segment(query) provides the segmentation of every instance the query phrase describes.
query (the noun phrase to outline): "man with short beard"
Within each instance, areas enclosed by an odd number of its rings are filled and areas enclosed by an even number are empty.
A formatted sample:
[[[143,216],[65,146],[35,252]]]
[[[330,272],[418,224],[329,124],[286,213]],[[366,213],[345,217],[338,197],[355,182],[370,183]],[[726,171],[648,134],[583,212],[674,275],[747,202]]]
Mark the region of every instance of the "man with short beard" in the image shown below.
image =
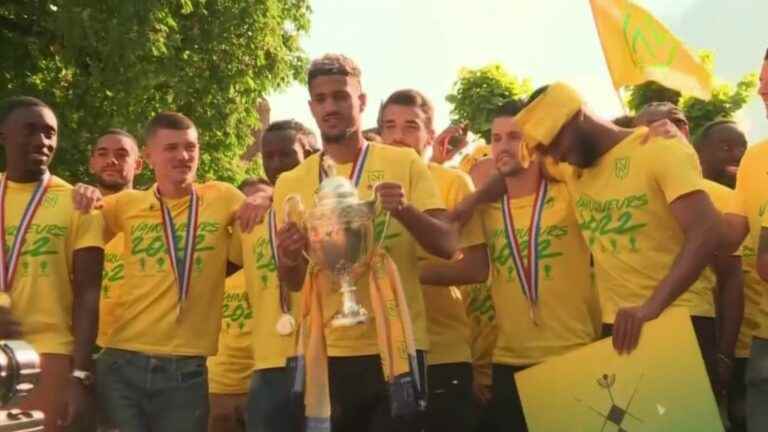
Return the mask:
[[[580,234],[567,186],[549,178],[537,160],[525,167],[519,158],[521,134],[514,117],[520,111],[520,104],[513,101],[505,104],[494,113],[491,128],[491,149],[495,166],[504,183],[504,194],[498,201],[473,208],[474,216],[481,219],[486,247],[465,249],[464,258],[455,263],[426,265],[422,277],[422,281],[439,285],[482,282],[488,279],[490,256],[491,294],[495,306],[498,334],[493,352],[491,404],[496,431],[526,431],[527,427],[514,376],[516,372],[596,341],[599,334],[599,301],[590,277],[590,253]]]
[[[396,266],[402,285],[395,278],[379,279],[383,270],[369,271],[357,281],[357,295],[362,306],[374,312],[376,318],[352,327],[325,327],[308,332],[309,339],[322,338],[305,355],[307,362],[307,381],[318,380],[319,385],[306,385],[307,425],[309,431],[328,431],[333,423],[333,431],[414,431],[420,429],[418,418],[425,405],[424,351],[428,348],[428,336],[416,254],[417,244],[430,254],[449,259],[456,253],[456,228],[444,220],[445,213],[434,183],[424,162],[411,149],[401,149],[365,141],[359,121],[367,100],[362,90],[360,68],[346,56],[329,54],[312,62],[308,72],[309,106],[321,132],[324,151],[308,158],[295,169],[280,176],[275,189],[275,210],[278,220],[278,271],[281,282],[294,291],[304,288],[308,265],[305,255],[308,236],[293,222],[285,223],[285,198],[296,194],[309,210],[315,206],[315,192],[323,179],[330,175],[328,161],[332,161],[336,175],[348,177],[363,201],[377,196],[383,210],[391,215],[388,225],[384,214],[376,218],[376,244],[381,240],[389,256],[376,255],[386,262],[387,274]],[[308,308],[310,322],[323,327],[341,302],[338,288],[319,289],[318,301],[322,306],[323,317],[316,306]],[[371,291],[380,289],[395,293],[400,300],[386,303],[388,311],[373,309]],[[325,277],[313,277],[315,271],[308,278],[302,295],[316,283],[324,283]],[[382,282],[374,287],[369,278]],[[388,327],[378,331],[376,323]]]
[[[110,129],[101,136],[91,150],[91,155],[89,161],[89,169],[95,180],[96,186],[101,192],[104,197],[128,189],[132,189],[135,176],[140,172],[144,164],[140,157],[136,139],[129,133],[121,129]],[[104,256],[104,272],[99,309],[99,331],[96,344],[103,346],[112,329],[114,314],[119,312],[115,310],[116,300],[124,274],[124,265],[121,258],[123,246],[123,234],[119,234],[106,244]]]
[[[214,181],[197,184],[196,175],[200,154],[197,128],[190,119],[180,113],[162,112],[151,118],[144,130],[144,157],[155,173],[156,183],[148,190],[125,190],[104,198],[102,213],[109,237],[122,233],[126,240],[122,253],[125,270],[112,330],[107,337],[97,363],[99,395],[112,422],[120,431],[177,430],[204,432],[207,428],[209,406],[206,358],[216,353],[225,277],[235,269],[228,265],[228,248],[236,213],[245,199],[242,193],[229,184]]]
[[[594,257],[597,286],[600,292],[605,336],[612,335],[614,348],[620,353],[629,353],[636,348],[644,322],[657,318],[670,305],[690,307],[695,305],[693,294],[687,292],[720,247],[724,238],[721,220],[704,188],[697,157],[691,146],[679,140],[650,137],[647,129],[623,129],[591,113],[574,90],[562,82],[535,90],[526,107],[516,118],[523,135],[523,155],[525,160],[536,147],[547,157],[562,164],[557,167],[558,174],[568,185],[582,233]]]

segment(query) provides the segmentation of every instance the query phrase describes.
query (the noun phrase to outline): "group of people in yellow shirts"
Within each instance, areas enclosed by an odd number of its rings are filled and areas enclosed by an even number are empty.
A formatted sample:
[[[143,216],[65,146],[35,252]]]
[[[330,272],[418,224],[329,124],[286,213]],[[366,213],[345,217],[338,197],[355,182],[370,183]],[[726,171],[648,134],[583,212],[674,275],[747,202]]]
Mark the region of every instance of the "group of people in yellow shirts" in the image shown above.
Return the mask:
[[[418,90],[397,90],[380,106],[377,136],[364,135],[360,117],[367,104],[359,67],[345,55],[329,54],[312,61],[308,71],[309,106],[320,130],[322,146],[308,128],[291,119],[268,124],[260,138],[266,179],[247,179],[238,188],[222,182],[196,182],[196,168],[206,149],[192,120],[177,112],[160,112],[148,122],[139,141],[123,129],[108,130],[93,146],[88,166],[97,184],[71,186],[47,170],[57,148],[57,117],[43,101],[28,97],[7,98],[0,107],[0,139],[6,155],[6,170],[0,182],[2,249],[0,338],[25,338],[41,355],[40,382],[19,408],[44,411],[47,431],[388,431],[527,431],[514,373],[609,336],[617,352],[630,355],[640,342],[643,325],[671,307],[688,308],[712,387],[730,430],[768,431],[768,297],[768,242],[767,189],[768,143],[750,146],[734,121],[716,120],[690,138],[686,116],[672,104],[653,103],[622,126],[594,115],[571,86],[557,82],[538,89],[524,102],[509,100],[495,108],[490,141],[463,159],[458,170],[443,165],[457,153],[458,126],[435,134],[432,104]],[[330,176],[344,176],[363,200],[376,199],[381,211],[371,220],[376,248],[365,274],[355,279],[357,298],[372,317],[359,325],[330,325],[342,301],[337,278],[308,259],[310,234],[296,214],[298,199],[308,211],[316,205],[315,194]],[[153,170],[155,183],[147,190],[133,190],[133,179],[145,163]],[[768,109],[768,52],[759,89]]]

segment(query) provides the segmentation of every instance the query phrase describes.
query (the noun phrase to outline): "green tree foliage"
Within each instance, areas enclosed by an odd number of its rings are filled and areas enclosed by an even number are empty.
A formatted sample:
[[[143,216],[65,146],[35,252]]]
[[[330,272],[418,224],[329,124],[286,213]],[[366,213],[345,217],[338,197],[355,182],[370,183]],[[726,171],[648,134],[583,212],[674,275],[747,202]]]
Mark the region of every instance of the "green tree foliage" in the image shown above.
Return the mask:
[[[630,88],[627,100],[627,105],[632,113],[638,113],[647,103],[666,101],[679,106],[685,114],[689,122],[691,135],[695,136],[701,128],[709,122],[719,118],[725,118],[730,119],[750,101],[754,94],[758,82],[756,73],[750,73],[741,78],[734,86],[728,83],[718,83],[713,88],[712,97],[708,102],[691,96],[683,95],[679,92],[665,87],[653,81],[647,82]],[[714,55],[710,52],[704,51],[699,55],[700,59],[711,72],[714,62]]]
[[[510,100],[523,100],[533,91],[529,79],[521,79],[506,72],[500,64],[493,64],[477,69],[461,68],[458,79],[454,82],[452,92],[446,97],[446,101],[451,104],[451,121],[455,123],[465,123],[469,125],[469,131],[476,135],[482,137],[488,144],[490,140],[490,134],[491,118],[494,111],[504,103]]]
[[[139,136],[146,121],[157,112],[170,110],[182,112],[194,120],[199,129],[202,153],[198,175],[200,179],[217,179],[234,182],[261,169],[259,163],[247,168],[240,160],[240,156],[251,141],[251,130],[259,125],[256,102],[266,94],[303,78],[307,59],[300,47],[298,38],[309,29],[309,0],[12,0],[0,4],[0,58],[4,59],[0,73],[0,98],[21,94],[36,96],[51,104],[59,117],[59,149],[52,168],[56,174],[70,181],[87,178],[87,157],[90,146],[101,132],[111,127],[122,127]],[[150,180],[146,171],[138,182],[145,184]]]

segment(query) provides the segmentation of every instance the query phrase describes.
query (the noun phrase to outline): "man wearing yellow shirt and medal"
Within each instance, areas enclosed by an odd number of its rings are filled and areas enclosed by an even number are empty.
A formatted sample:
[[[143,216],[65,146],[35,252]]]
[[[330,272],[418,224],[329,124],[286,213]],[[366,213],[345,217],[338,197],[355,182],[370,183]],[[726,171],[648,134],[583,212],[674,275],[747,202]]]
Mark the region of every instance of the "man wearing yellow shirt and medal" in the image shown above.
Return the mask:
[[[516,118],[523,133],[522,157],[529,160],[534,149],[539,148],[552,160],[565,163],[555,168],[568,186],[582,233],[593,255],[598,289],[600,293],[605,335],[613,335],[613,345],[619,353],[629,353],[636,347],[644,322],[655,318],[671,305],[691,308],[694,304],[683,294],[695,282],[723,240],[721,220],[704,188],[697,156],[691,147],[678,139],[649,137],[647,129],[626,130],[597,117],[588,110],[577,93],[565,83],[555,83],[535,91],[527,106]]]
[[[145,191],[127,190],[104,198],[102,212],[109,235],[123,234],[125,241],[122,253],[125,270],[118,310],[98,361],[98,393],[111,420],[120,431],[165,430],[205,431],[208,419],[208,394],[206,357],[216,353],[225,278],[228,272],[227,252],[231,235],[229,230],[245,197],[236,188],[221,182],[196,183],[195,178],[200,152],[197,127],[182,114],[166,112],[158,114],[149,121],[144,132],[144,157],[155,173],[156,185]]]
[[[0,141],[5,151],[7,170],[0,179],[0,224],[3,242],[0,255],[0,288],[2,299],[0,310],[0,337],[4,339],[24,339],[41,355],[41,376],[31,394],[21,402],[20,408],[27,410],[40,410],[45,414],[45,431],[59,431],[72,426],[86,408],[86,389],[93,381],[91,370],[91,357],[97,330],[98,308],[103,256],[103,221],[98,213],[81,214],[73,208],[73,187],[50,173],[48,168],[57,148],[58,121],[52,110],[43,102],[33,98],[15,97],[0,102]]]
[[[239,290],[248,300],[247,314],[250,318],[247,333],[238,329],[222,329],[219,353],[215,359],[209,359],[212,392],[248,392],[247,400],[238,402],[246,418],[247,430],[255,432],[291,432],[299,430],[299,411],[296,399],[291,396],[290,378],[285,361],[296,354],[296,322],[299,300],[299,295],[282,288],[277,277],[276,234],[276,219],[273,210],[267,210],[265,220],[246,234],[236,225],[230,247],[230,261],[243,267],[242,271],[229,278],[228,282],[239,275]],[[265,171],[272,185],[281,174],[294,168],[307,157],[316,152],[314,134],[302,124],[293,120],[284,120],[271,123],[262,137],[262,155]],[[217,376],[231,384],[224,388],[214,385],[218,380]],[[247,343],[249,362],[241,361]],[[224,314],[227,321],[227,314],[238,316],[231,307]],[[225,308],[227,304],[228,291],[225,295]],[[253,191],[244,189],[247,196]],[[214,430],[231,430],[220,428]]]
[[[104,197],[128,189],[133,189],[134,178],[141,170],[143,166],[143,161],[140,156],[137,141],[130,133],[120,129],[111,129],[97,139],[96,144],[92,147],[89,162],[89,169],[95,180],[96,186]],[[124,265],[122,261],[123,239],[122,234],[118,234],[105,245],[104,264],[99,311],[99,330],[97,338],[97,344],[102,347],[112,329],[113,321],[113,316],[119,312],[118,300],[121,283],[124,277]]]
[[[308,431],[328,431],[332,422],[334,431],[407,431],[420,429],[418,417],[425,404],[424,351],[428,349],[426,317],[417,264],[416,244],[420,245],[426,252],[442,258],[451,258],[456,251],[456,228],[445,220],[443,206],[426,165],[414,151],[364,141],[361,133],[360,116],[367,102],[361,87],[360,69],[347,56],[327,55],[312,62],[308,74],[310,106],[323,138],[323,152],[307,159],[295,169],[280,176],[276,186],[274,203],[278,228],[278,269],[281,281],[293,290],[302,289],[303,300],[311,304],[303,307],[302,320],[309,327],[305,335],[315,344],[301,343],[307,350],[297,360],[297,369],[306,368],[305,399]],[[370,271],[356,282],[358,299],[364,308],[375,313],[367,322],[350,327],[322,326],[326,319],[334,315],[340,302],[339,288],[328,285],[325,273],[311,266],[305,281],[308,263],[303,254],[306,249],[307,237],[295,222],[285,223],[284,202],[288,196],[295,196],[309,209],[314,208],[314,192],[326,177],[331,160],[338,176],[347,177],[362,199],[367,200],[376,196],[384,212],[374,219],[375,241],[382,243]],[[386,310],[372,308],[372,293],[396,297],[386,302]]]
[[[472,361],[469,339],[470,326],[465,309],[466,293],[456,287],[422,285],[430,343],[427,374],[428,384],[428,408],[426,418],[426,432],[471,431],[474,426],[472,395]],[[380,108],[379,119],[379,130],[384,144],[414,149],[423,159],[433,144],[434,137],[432,104],[417,90],[398,90],[388,97]],[[460,171],[447,168],[430,161],[428,167],[447,209],[452,208],[474,189],[470,177]],[[460,233],[460,248],[483,243],[481,228],[475,219],[471,224],[463,227]],[[446,142],[451,136],[445,132],[438,138]]]
[[[767,237],[762,234],[768,202],[768,190],[766,186],[768,161],[768,142],[764,141],[749,147],[741,161],[736,180],[736,198],[732,209],[728,212],[730,248],[737,248],[746,237],[743,249],[757,251],[760,256],[755,263],[757,271],[762,279],[760,289],[762,296],[757,315],[758,326],[753,335],[751,354],[746,373],[747,389],[747,426],[750,431],[768,430],[768,412],[764,409],[768,401],[768,297],[765,292],[768,285],[768,262],[760,250],[766,251]],[[768,51],[766,51],[760,75],[759,93],[768,110]]]
[[[581,236],[566,185],[547,177],[537,160],[524,167],[519,160],[519,146],[522,136],[514,117],[520,110],[520,103],[510,102],[500,107],[492,120],[491,147],[496,167],[504,182],[505,194],[496,202],[475,207],[473,217],[482,220],[487,251],[474,249],[465,251],[464,258],[453,265],[433,265],[425,269],[425,281],[443,284],[453,281],[462,283],[479,282],[486,279],[489,272],[487,255],[490,259],[491,293],[496,312],[498,336],[493,353],[492,386],[492,403],[495,431],[523,431],[527,428],[514,376],[516,372],[595,341],[598,337],[599,299],[590,279],[590,253]]]

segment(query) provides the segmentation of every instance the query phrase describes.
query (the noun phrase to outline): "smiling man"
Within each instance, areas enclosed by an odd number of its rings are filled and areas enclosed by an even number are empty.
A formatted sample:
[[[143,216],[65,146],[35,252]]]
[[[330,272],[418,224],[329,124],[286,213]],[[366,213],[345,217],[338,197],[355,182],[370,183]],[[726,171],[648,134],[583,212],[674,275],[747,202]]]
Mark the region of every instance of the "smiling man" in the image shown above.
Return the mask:
[[[61,431],[82,413],[86,402],[86,388],[91,382],[91,356],[97,329],[99,294],[103,255],[103,223],[99,214],[82,214],[73,209],[71,186],[48,171],[58,145],[58,121],[52,110],[40,100],[26,97],[16,97],[0,102],[0,141],[5,151],[7,169],[0,181],[0,226],[2,242],[0,288],[3,305],[0,309],[0,339],[26,339],[41,356],[41,378],[31,395],[22,402],[22,409],[44,411],[46,431]]]
[[[144,157],[154,171],[156,182],[148,191],[128,190],[106,197],[102,206],[108,236],[122,233],[126,240],[122,252],[124,275],[111,331],[103,342],[104,348],[98,360],[98,392],[109,416],[120,431],[173,430],[201,432],[206,430],[208,417],[208,391],[206,357],[216,353],[225,281],[230,230],[236,212],[244,200],[243,194],[231,185],[220,182],[196,183],[196,175],[200,154],[197,128],[190,119],[179,113],[165,112],[156,115],[148,122],[144,132]]]

